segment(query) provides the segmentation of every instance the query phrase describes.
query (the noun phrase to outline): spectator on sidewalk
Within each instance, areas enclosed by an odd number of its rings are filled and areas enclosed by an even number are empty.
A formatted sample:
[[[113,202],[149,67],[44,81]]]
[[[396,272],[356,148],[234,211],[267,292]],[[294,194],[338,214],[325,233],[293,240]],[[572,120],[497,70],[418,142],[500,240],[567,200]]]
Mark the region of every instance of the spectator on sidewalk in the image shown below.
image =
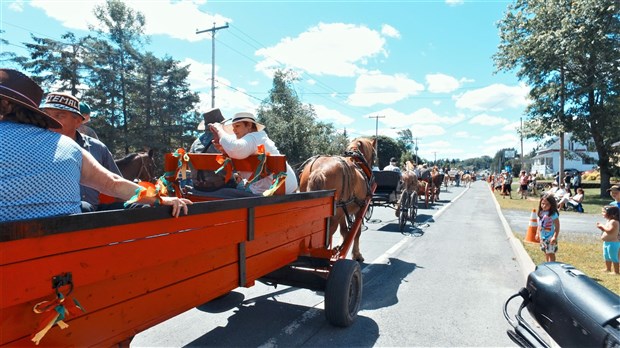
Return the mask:
[[[613,264],[613,270],[616,275],[620,275],[619,258],[620,247],[619,232],[620,209],[616,206],[606,206],[602,208],[602,215],[607,220],[605,224],[596,223],[597,228],[602,231],[601,238],[603,242],[603,253],[606,269],[603,271],[612,272],[611,268]]]
[[[581,187],[576,189],[576,194],[570,198],[562,208],[564,208],[564,211],[569,204],[574,210],[578,212],[583,213],[584,211],[582,204],[584,197],[584,191]]]
[[[620,184],[615,184],[617,185],[613,185],[606,191],[610,192],[610,196],[614,199],[609,205],[619,207],[620,209]]]
[[[540,240],[540,248],[545,254],[546,262],[556,262],[556,257],[555,255],[558,249],[558,245],[557,241],[560,231],[560,227],[559,214],[556,201],[553,195],[545,194],[540,198],[538,210],[537,214],[538,218],[538,226],[536,234],[536,238]]]

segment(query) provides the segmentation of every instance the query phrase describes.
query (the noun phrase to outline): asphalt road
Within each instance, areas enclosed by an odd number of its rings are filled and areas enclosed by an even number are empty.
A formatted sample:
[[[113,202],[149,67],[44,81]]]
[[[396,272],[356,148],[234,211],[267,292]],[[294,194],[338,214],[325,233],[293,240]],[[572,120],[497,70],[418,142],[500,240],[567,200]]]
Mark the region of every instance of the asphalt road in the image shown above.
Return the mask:
[[[361,237],[361,249],[366,261],[362,264],[364,281],[362,304],[357,320],[348,328],[336,328],[326,322],[323,311],[323,294],[301,289],[279,286],[275,288],[260,284],[250,288],[239,288],[224,297],[192,309],[137,335],[131,345],[135,347],[210,346],[233,347],[243,346],[278,347],[301,346],[305,347],[468,346],[515,346],[505,333],[509,327],[502,315],[502,307],[505,300],[524,286],[523,270],[513,248],[511,239],[491,193],[484,182],[475,182],[470,189],[452,187],[441,193],[441,200],[430,209],[420,209],[418,223],[403,234],[399,232],[394,210],[376,206],[372,217]]]

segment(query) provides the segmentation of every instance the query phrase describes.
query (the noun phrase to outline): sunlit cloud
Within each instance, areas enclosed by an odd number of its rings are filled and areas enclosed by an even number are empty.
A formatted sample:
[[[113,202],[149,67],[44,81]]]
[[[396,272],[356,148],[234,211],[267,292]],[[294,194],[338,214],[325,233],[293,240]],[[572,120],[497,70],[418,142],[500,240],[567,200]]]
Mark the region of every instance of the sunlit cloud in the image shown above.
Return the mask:
[[[485,126],[495,126],[509,124],[507,123],[511,122],[506,119],[499,117],[493,116],[486,114],[480,114],[472,118],[469,122],[471,124],[475,124]]]
[[[457,79],[451,76],[443,74],[429,74],[425,76],[428,87],[429,92],[436,93],[449,93],[459,88],[461,84]]]
[[[354,106],[372,106],[378,104],[383,104],[388,105],[404,99],[410,96],[416,95],[424,90],[424,86],[416,81],[411,79],[404,75],[365,74],[358,77],[356,81],[355,91],[348,99],[348,103]]]
[[[255,54],[264,59],[256,65],[256,71],[265,71],[270,77],[273,70],[279,68],[285,68],[300,69],[311,74],[351,77],[366,71],[364,66],[369,58],[388,55],[384,47],[386,42],[381,33],[364,26],[341,23],[321,23],[294,37],[286,37],[274,46],[258,49]],[[396,31],[392,30],[389,35],[394,35]]]
[[[164,35],[178,39],[192,42],[210,39],[210,35],[206,34],[200,35],[195,34],[197,30],[210,29],[213,22],[218,26],[222,26],[233,21],[232,19],[216,14],[209,14],[199,10],[199,5],[205,4],[205,0],[183,1],[154,1],[124,0],[126,5],[135,11],[143,14],[146,20],[145,31],[146,35]],[[45,11],[46,15],[59,21],[64,26],[71,29],[88,30],[88,24],[96,26],[98,23],[93,12],[95,6],[105,6],[105,0],[74,1],[68,0],[58,0],[54,1],[44,0],[33,0],[30,5]],[[170,18],[182,18],[182,20],[176,20],[173,25],[162,25],[162,23],[170,23]],[[205,22],[209,24],[205,28]]]
[[[382,27],[381,32],[384,36],[392,38],[400,38],[400,34],[398,31],[398,30],[391,26],[386,24],[385,23]]]
[[[319,105],[315,104],[313,106],[315,110],[316,115],[319,120],[324,122],[333,123],[337,125],[348,125],[354,123],[355,119],[349,116],[345,115],[340,112],[336,110],[330,109],[323,105]]]
[[[467,109],[475,111],[498,111],[515,108],[521,108],[527,105],[527,96],[530,90],[525,85],[513,86],[509,86],[502,84],[494,84],[483,88],[469,91],[454,97],[456,102],[455,104],[457,108]]]

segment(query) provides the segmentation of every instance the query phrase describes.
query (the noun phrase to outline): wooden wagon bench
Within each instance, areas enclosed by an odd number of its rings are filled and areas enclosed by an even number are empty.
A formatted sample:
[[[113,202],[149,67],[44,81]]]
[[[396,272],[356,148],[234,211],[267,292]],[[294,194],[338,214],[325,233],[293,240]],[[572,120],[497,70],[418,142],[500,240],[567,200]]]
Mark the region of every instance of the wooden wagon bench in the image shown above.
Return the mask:
[[[355,318],[361,301],[361,272],[357,262],[344,259],[350,249],[350,241],[337,248],[332,247],[328,223],[335,210],[333,190],[312,192],[200,202],[189,206],[189,214],[176,219],[170,217],[169,207],[110,211],[0,223],[0,346],[34,346],[31,338],[57,309],[71,309],[63,321],[69,326],[63,330],[56,324],[40,339],[40,346],[109,346],[129,343],[135,334],[185,311],[223,295],[239,287],[250,287],[258,280],[325,291],[325,308],[327,319],[334,325],[349,326]],[[193,164],[200,169],[215,168],[220,165],[211,155],[190,156]],[[276,171],[286,158],[282,156],[267,156],[268,166]],[[233,163],[237,169],[249,168],[259,159],[253,157]],[[35,305],[40,309],[65,295],[65,302],[40,313],[33,312]],[[84,311],[68,306],[78,300]],[[165,164],[171,167],[176,158]]]

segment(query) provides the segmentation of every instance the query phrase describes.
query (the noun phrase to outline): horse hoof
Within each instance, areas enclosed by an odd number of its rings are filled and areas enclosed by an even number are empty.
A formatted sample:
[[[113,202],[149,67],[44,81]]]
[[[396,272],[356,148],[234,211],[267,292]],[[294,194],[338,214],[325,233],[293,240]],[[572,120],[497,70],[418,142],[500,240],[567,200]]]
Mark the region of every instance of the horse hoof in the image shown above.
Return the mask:
[[[365,259],[363,258],[361,254],[359,255],[355,257],[354,256],[354,260],[360,263],[363,263]]]

